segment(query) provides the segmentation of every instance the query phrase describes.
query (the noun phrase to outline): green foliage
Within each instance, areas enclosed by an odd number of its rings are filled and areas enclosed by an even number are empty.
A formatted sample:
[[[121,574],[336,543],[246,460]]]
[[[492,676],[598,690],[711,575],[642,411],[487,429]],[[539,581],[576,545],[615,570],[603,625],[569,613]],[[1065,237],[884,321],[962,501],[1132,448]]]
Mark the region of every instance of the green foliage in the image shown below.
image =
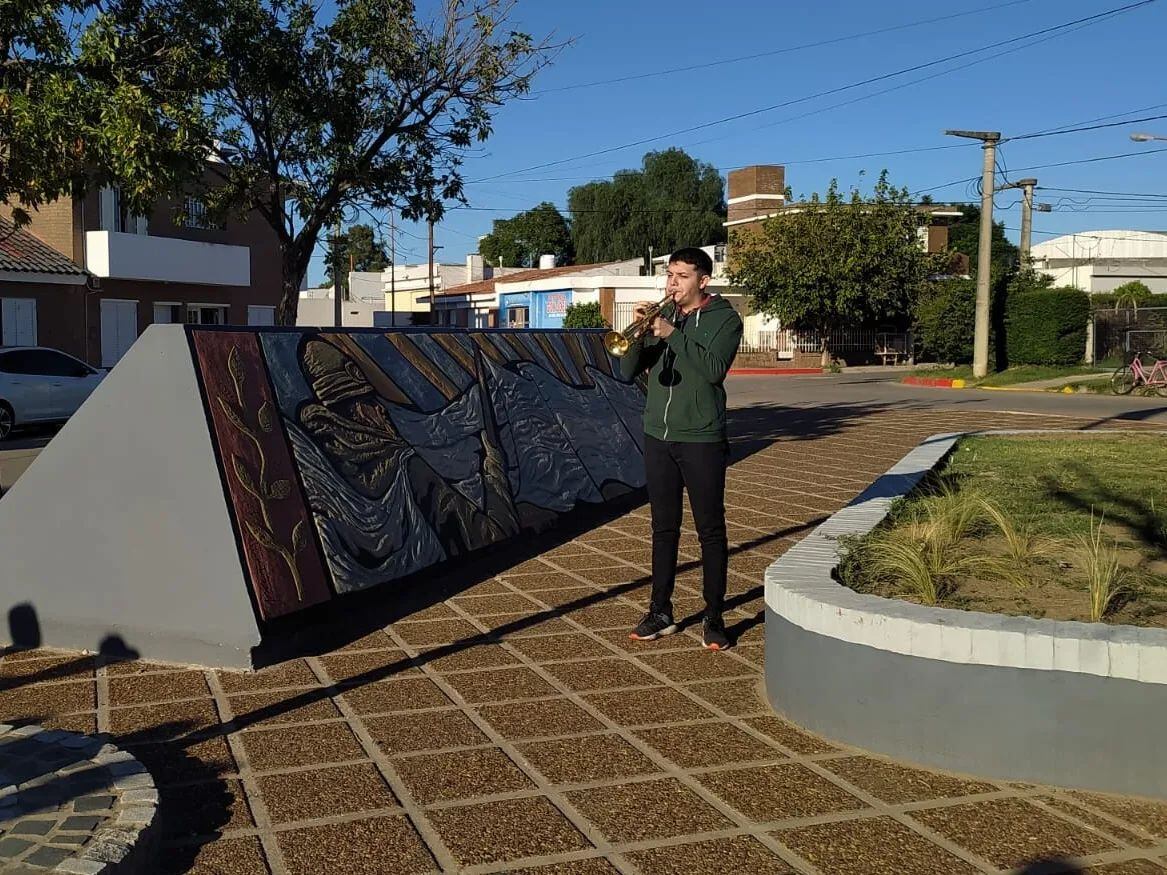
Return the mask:
[[[1089,296],[1080,289],[1060,288],[1018,291],[1008,297],[1005,318],[1010,364],[1070,365],[1079,363],[1084,356],[1086,329],[1090,308]]]
[[[563,325],[567,329],[606,328],[611,327],[603,317],[599,303],[591,302],[592,303],[572,304],[567,307]]]
[[[714,166],[697,161],[678,148],[645,154],[641,170],[619,170],[611,180],[594,182],[571,188],[567,202],[572,215],[571,232],[577,260],[584,264],[647,256],[649,246],[658,255],[664,255],[686,246],[702,246],[725,241],[726,204],[722,177]]]
[[[1093,310],[1120,309],[1131,306],[1130,298],[1120,301],[1114,292],[1108,293],[1094,293],[1089,296]],[[1149,297],[1139,303],[1139,308],[1167,308],[1167,293],[1152,293]]]
[[[1118,286],[1113,293],[1115,300],[1115,308],[1130,307],[1137,309],[1141,306],[1146,306],[1153,296],[1149,287],[1140,281],[1134,280]]]
[[[537,267],[542,254],[555,254],[557,266],[570,263],[574,254],[569,223],[552,203],[545,202],[510,219],[494,220],[492,232],[480,241],[479,251],[487,262],[494,267]]]
[[[947,280],[932,284],[921,296],[914,311],[914,334],[921,360],[960,364],[972,362],[975,318],[976,284],[974,280]]]
[[[871,198],[865,199],[856,191],[844,198],[833,181],[823,199],[816,194],[801,210],[784,212],[764,222],[760,231],[734,234],[733,284],[750,291],[755,309],[780,320],[783,325],[798,331],[820,331],[824,339],[833,328],[896,320],[910,313],[936,263],[917,244],[917,216],[906,189],[894,189],[882,173]],[[824,363],[829,360],[829,350],[824,348]]]
[[[200,174],[211,134],[201,98],[223,63],[205,49],[206,25],[198,13],[162,0],[8,0],[0,5],[0,185],[0,205],[9,206],[18,225],[28,222],[29,211],[65,195],[79,195],[92,186],[117,184],[130,211],[145,215],[155,199],[178,193],[186,181]]]
[[[388,256],[383,242],[376,240],[373,229],[369,225],[360,224],[351,226],[337,239],[330,239],[329,251],[326,260],[325,279],[328,284],[333,283],[334,267],[339,264],[340,268],[339,284],[343,292],[347,292],[348,284],[348,274],[350,269],[357,272],[372,271],[383,271],[388,265]]]
[[[977,205],[963,205],[961,209],[964,215],[949,226],[949,249],[969,256],[971,273],[975,277],[977,271],[979,252],[979,233],[981,210]],[[998,221],[993,223],[991,239],[991,271],[994,283],[1000,280],[1007,280],[1018,267],[1019,257],[1019,250],[1006,236],[1003,222]]]

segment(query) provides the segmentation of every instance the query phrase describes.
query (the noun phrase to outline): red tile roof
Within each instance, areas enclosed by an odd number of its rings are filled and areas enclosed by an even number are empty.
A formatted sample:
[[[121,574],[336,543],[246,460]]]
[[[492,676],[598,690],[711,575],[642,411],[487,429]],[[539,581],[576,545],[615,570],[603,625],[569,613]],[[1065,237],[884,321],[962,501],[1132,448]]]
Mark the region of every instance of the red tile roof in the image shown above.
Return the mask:
[[[30,273],[56,274],[73,276],[84,275],[86,272],[67,257],[24,230],[15,230],[11,221],[0,217],[0,271]]]
[[[490,279],[454,286],[437,292],[435,296],[479,294],[495,292],[496,283],[525,282],[570,275],[589,270],[606,267],[620,262],[606,262],[541,269],[534,269],[508,274]]]

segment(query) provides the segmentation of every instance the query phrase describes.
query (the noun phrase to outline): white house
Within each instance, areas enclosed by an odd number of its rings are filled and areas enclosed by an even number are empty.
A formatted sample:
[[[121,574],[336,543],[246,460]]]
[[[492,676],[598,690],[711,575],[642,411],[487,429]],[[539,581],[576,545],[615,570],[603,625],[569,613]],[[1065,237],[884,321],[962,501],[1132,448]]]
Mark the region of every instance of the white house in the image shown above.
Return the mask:
[[[1136,280],[1142,281],[1155,293],[1167,293],[1167,232],[1128,230],[1100,230],[1071,233],[1034,245],[1031,250],[1034,268],[1054,278],[1056,285],[1074,286],[1090,293],[1106,293],[1125,283]]]

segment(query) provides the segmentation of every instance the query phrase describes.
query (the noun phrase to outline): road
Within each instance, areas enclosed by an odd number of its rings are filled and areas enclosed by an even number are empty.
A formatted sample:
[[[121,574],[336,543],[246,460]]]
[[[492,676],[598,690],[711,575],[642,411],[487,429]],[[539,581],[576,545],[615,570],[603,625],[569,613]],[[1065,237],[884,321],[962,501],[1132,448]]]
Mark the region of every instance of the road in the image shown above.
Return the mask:
[[[910,386],[899,383],[900,372],[863,372],[850,374],[781,377],[767,376],[741,376],[728,378],[726,384],[730,407],[741,408],[775,405],[806,407],[850,407],[874,410],[903,409],[951,409],[978,412],[1000,411],[1034,415],[1061,416],[1100,421],[1125,420],[1152,422],[1167,426],[1167,399],[1099,395],[996,391],[973,389],[945,389]]]

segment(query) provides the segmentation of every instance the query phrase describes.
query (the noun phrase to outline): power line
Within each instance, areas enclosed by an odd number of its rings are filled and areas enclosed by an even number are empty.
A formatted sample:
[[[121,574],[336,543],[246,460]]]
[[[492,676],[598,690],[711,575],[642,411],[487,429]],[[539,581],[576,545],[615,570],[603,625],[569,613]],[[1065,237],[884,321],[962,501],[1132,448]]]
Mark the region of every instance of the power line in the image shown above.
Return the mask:
[[[1066,128],[1058,130],[1053,130],[1003,138],[1001,143],[1013,141],[1032,139],[1043,137],[1097,130],[1116,127],[1150,121],[1160,120],[1167,118],[1167,114],[1125,120],[1103,124],[1099,124],[1087,126]]]
[[[705,69],[801,51],[928,25],[957,19],[973,15],[986,13],[1031,2],[1033,0],[1011,0],[1004,3],[928,19],[798,45],[785,48],[697,64],[602,80],[546,88],[535,92],[536,96],[546,94],[622,83]]]
[[[1139,0],[1137,2],[1040,30],[895,71],[746,112],[736,114],[675,131],[567,158],[490,176],[476,181],[482,182],[564,164],[626,149],[755,116],[822,97],[854,89],[932,67],[965,57],[1089,23],[1096,23],[1153,4],[1159,0]]]
[[[1043,186],[1037,186],[1039,190],[1046,191],[1121,197],[1152,198],[1167,198],[1167,194],[1119,192],[1114,191],[1062,188]]]

